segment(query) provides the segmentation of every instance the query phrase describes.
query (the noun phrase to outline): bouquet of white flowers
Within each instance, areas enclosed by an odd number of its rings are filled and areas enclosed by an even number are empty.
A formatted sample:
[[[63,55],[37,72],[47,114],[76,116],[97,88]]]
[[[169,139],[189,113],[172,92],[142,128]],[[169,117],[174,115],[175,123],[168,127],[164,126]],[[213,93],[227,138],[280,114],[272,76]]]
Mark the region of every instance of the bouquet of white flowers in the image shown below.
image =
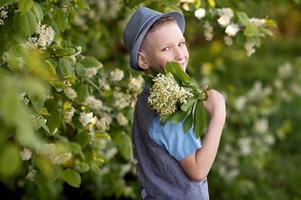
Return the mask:
[[[194,127],[194,132],[197,138],[201,136],[204,130],[206,117],[204,107],[202,101],[207,100],[207,93],[206,91],[210,89],[206,88],[201,89],[196,85],[192,83],[190,77],[185,73],[177,62],[168,62],[165,67],[163,71],[156,71],[152,70],[151,72],[144,75],[143,76],[145,80],[150,86],[150,94],[148,98],[148,103],[155,112],[159,114],[161,123],[169,122],[176,123],[183,122],[183,130],[186,134],[190,128]]]

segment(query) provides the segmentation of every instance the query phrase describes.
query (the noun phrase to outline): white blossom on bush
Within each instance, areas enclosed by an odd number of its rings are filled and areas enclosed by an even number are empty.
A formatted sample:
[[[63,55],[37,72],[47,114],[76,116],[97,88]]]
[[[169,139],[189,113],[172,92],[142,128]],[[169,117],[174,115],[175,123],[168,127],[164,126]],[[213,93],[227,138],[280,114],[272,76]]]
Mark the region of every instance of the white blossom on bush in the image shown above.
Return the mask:
[[[255,47],[254,49],[255,44],[251,41],[249,40],[248,39],[245,43],[244,47],[246,51],[248,56],[251,56],[255,51]]]
[[[204,36],[207,41],[211,41],[213,38],[213,27],[207,20],[204,24]]]
[[[125,93],[123,93],[119,91],[118,90],[118,89],[113,91],[113,97],[114,101],[113,102],[113,106],[117,108],[118,109],[122,109],[126,107],[130,106],[131,102],[131,96]]]
[[[19,98],[22,102],[23,101],[27,106],[30,100],[26,97],[25,98],[26,93],[24,92],[23,92],[19,94]]]
[[[96,118],[93,114],[93,112],[85,113],[87,112],[82,112],[80,115],[79,120],[84,127],[89,126],[87,125],[92,125],[96,124],[97,120],[97,116]]]
[[[64,114],[64,120],[69,123],[73,122],[72,121],[72,119],[76,110],[72,107],[71,108],[65,111]]]
[[[283,79],[288,78],[293,75],[293,68],[290,62],[287,62],[283,64],[278,67],[278,76]]]
[[[33,181],[35,176],[36,176],[36,170],[32,167],[34,166],[30,165],[28,171],[27,176],[26,174],[26,178],[32,181]]]
[[[251,18],[249,19],[251,20],[249,20],[251,24],[253,24],[257,26],[264,26],[266,24],[266,20],[265,19]]]
[[[29,160],[32,156],[32,151],[30,149],[26,148],[24,148],[21,152],[21,159],[24,160]]]
[[[233,40],[232,37],[226,36],[224,36],[224,41],[226,45],[231,46],[233,44]]]
[[[252,141],[250,137],[242,137],[238,139],[239,149],[240,147],[240,153],[244,156],[246,156],[250,154],[252,149],[252,146],[251,141]]]
[[[102,112],[104,113],[101,113],[99,118],[96,123],[96,126],[99,130],[104,131],[105,131],[109,130],[110,126],[110,125],[112,122],[112,118],[109,114]]]
[[[238,25],[237,24],[233,24],[233,23],[229,25],[228,25],[225,30],[225,33],[229,36],[234,37],[238,32],[240,30]]]
[[[51,163],[60,165],[65,163],[71,159],[72,157],[72,153],[70,152],[59,152],[55,145],[56,144],[50,143],[48,144],[44,144],[42,148],[40,149],[39,149],[37,153],[44,156],[50,160],[51,162]]]
[[[219,24],[223,27],[225,27],[230,24],[231,20],[234,15],[233,10],[230,8],[224,8],[216,10],[218,11],[218,15],[220,16],[218,20],[217,20]]]
[[[103,107],[103,103],[102,101],[97,99],[93,96],[88,96],[85,101],[84,103],[86,104],[91,108],[95,110],[99,110]]]
[[[240,96],[237,98],[236,99],[234,103],[234,107],[239,111],[243,110],[246,104],[247,100],[248,99],[244,96]]]
[[[124,114],[120,112],[116,115],[116,119],[118,123],[120,126],[124,126],[128,124],[128,122],[127,118],[123,115]]]
[[[124,76],[124,74],[123,70],[121,70],[117,68],[115,69],[114,70],[110,72],[110,75],[111,81],[117,81],[115,82],[122,80]]]
[[[200,8],[196,10],[195,10],[194,14],[196,18],[201,19],[204,17],[205,17],[206,13],[206,10],[204,8]]]
[[[4,20],[8,17],[7,13],[8,13],[6,9],[6,6],[2,6],[1,8],[0,6],[0,26],[3,25],[4,25]]]
[[[98,70],[99,69],[95,67],[91,67],[89,68],[85,68],[85,75],[87,78],[91,78],[95,76],[97,74]]]
[[[134,92],[138,92],[142,89],[143,83],[143,79],[140,75],[138,78],[131,78],[129,82],[129,86],[128,84],[129,89],[133,91]]]
[[[69,99],[74,100],[76,97],[77,99],[77,94],[75,90],[73,88],[69,87],[67,87],[64,91],[66,95]]]
[[[269,119],[263,118],[262,119],[258,119],[255,123],[254,128],[255,131],[262,134],[267,132],[269,127],[268,120]]]
[[[27,40],[26,44],[29,49],[35,49],[40,48],[43,50],[44,50],[52,43],[54,39],[55,33],[51,26],[48,26],[39,24],[37,27],[36,32],[36,36],[31,37]]]

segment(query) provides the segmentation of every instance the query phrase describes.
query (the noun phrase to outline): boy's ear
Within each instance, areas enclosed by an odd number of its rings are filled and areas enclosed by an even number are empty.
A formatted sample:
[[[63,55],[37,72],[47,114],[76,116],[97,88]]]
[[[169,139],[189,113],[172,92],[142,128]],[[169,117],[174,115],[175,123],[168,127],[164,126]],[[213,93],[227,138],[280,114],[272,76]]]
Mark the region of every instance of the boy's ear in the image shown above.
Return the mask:
[[[146,70],[150,67],[148,63],[147,59],[144,53],[140,52],[138,54],[138,64],[142,69]]]

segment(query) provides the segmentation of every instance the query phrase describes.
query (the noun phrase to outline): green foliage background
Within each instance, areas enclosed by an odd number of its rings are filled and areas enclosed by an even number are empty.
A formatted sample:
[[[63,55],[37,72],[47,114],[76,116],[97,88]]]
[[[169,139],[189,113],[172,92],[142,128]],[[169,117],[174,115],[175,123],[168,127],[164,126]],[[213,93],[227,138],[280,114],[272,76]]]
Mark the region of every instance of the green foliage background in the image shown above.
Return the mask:
[[[300,151],[298,147],[301,141],[300,131],[301,83],[301,4],[300,0],[244,1],[185,1],[171,0],[165,1],[149,0],[143,1],[131,0],[86,0],[0,0],[0,8],[6,5],[7,17],[2,16],[4,24],[0,26],[0,168],[1,190],[16,199],[139,199],[139,192],[132,158],[130,136],[134,101],[141,88],[139,74],[129,68],[128,55],[122,43],[122,31],[132,12],[140,5],[145,5],[163,12],[173,10],[182,11],[186,18],[186,28],[185,35],[190,52],[190,61],[188,73],[199,85],[210,84],[225,95],[227,103],[227,120],[217,158],[208,178],[211,199],[301,199]],[[224,29],[219,27],[214,17],[199,20],[194,15],[194,11],[201,6],[207,10],[212,9],[212,2],[218,8],[230,7],[236,12],[244,12],[250,17],[273,19],[278,27],[269,26],[275,36],[271,37],[263,37],[251,28],[249,37],[241,31],[234,39],[234,44],[227,46],[224,42]],[[29,38],[37,36],[37,27],[39,23],[52,27],[55,32],[54,41],[45,48],[40,47],[31,49],[26,46]],[[255,39],[259,43],[255,53],[249,57],[245,54],[244,43],[247,37]],[[214,37],[211,42],[204,39],[204,20],[209,20],[214,28]],[[87,103],[87,96],[101,100],[101,108]],[[21,155],[25,148],[31,152],[30,158],[24,159]],[[93,117],[86,115],[87,123],[83,123],[82,113],[93,113]],[[91,76],[86,73],[97,68],[97,73]],[[70,87],[77,93],[76,97],[70,96]],[[71,120],[67,120],[66,116],[73,112]]]

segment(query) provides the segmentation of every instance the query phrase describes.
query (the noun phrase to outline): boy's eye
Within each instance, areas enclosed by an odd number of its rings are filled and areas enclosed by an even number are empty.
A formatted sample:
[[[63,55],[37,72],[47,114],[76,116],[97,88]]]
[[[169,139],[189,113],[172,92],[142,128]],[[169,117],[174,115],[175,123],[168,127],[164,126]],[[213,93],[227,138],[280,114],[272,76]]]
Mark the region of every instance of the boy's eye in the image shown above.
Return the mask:
[[[169,51],[171,49],[168,47],[166,47],[161,50],[163,51]]]
[[[185,42],[180,42],[178,46],[184,46],[185,44]]]

